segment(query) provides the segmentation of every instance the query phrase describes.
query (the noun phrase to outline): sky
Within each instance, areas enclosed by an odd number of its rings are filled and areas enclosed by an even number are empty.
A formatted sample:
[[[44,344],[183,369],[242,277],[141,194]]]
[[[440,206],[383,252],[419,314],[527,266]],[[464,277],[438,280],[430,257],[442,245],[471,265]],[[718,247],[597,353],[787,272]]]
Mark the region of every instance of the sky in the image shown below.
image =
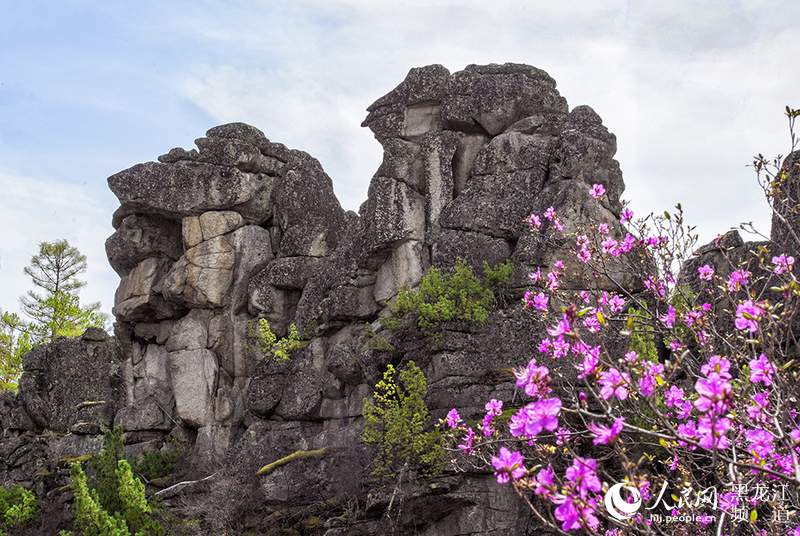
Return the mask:
[[[335,191],[345,209],[358,209],[381,158],[381,149],[368,130],[360,127],[367,106],[402,80],[410,67],[439,63],[456,72],[469,64],[516,62],[534,65],[549,72],[572,107],[588,103],[618,137],[618,154],[627,187],[624,196],[639,214],[667,209],[680,202],[705,241],[747,220],[769,234],[769,212],[748,165],[756,152],[772,156],[789,151],[784,105],[799,107],[800,69],[795,68],[800,32],[800,1],[588,1],[558,2],[343,0],[149,2],[0,0],[0,289],[0,310],[18,310],[18,299],[31,285],[22,271],[40,242],[66,238],[89,257],[83,301],[100,302],[109,313],[118,279],[105,258],[104,241],[112,233],[111,216],[118,204],[106,185],[107,176],[179,146],[189,148],[210,126],[238,120],[258,126],[270,139],[315,155],[333,179]]]

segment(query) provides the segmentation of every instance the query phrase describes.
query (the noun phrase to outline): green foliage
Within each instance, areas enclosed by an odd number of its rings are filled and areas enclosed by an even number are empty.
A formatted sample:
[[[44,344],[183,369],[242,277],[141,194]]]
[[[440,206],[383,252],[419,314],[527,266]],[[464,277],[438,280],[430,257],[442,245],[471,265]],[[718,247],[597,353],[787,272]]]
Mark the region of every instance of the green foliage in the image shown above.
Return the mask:
[[[174,441],[167,447],[158,451],[145,451],[132,463],[132,467],[135,473],[141,475],[149,481],[164,477],[174,472],[175,467],[177,463],[183,456],[185,452],[183,446]]]
[[[491,267],[485,260],[483,263],[484,282],[494,289],[500,288],[509,284],[513,275],[513,264],[510,259]]]
[[[119,460],[124,459],[123,432],[122,428],[117,426],[105,433],[104,438],[104,444],[102,450],[92,458],[89,464],[93,478],[91,483],[96,492],[101,505],[106,511],[113,512],[121,511],[122,507],[118,492],[118,485],[116,472]]]
[[[367,444],[377,445],[379,449],[372,475],[378,477],[387,477],[404,469],[410,469],[426,475],[435,474],[441,471],[443,460],[443,450],[441,437],[437,430],[425,431],[429,418],[429,412],[424,400],[427,389],[427,381],[424,374],[412,360],[398,370],[389,364],[382,380],[376,384],[372,399],[365,399],[363,411],[365,423],[362,439]]]
[[[71,470],[71,486],[75,497],[73,505],[75,529],[83,536],[163,536],[166,529],[155,519],[153,505],[146,499],[144,483],[134,475],[130,465],[123,457],[122,430],[118,426],[105,434],[103,449],[89,462],[92,475],[91,485],[79,463],[73,464]]]
[[[47,342],[57,336],[78,336],[88,327],[104,327],[106,320],[105,315],[99,312],[100,304],[81,305],[78,292],[86,283],[78,277],[87,270],[86,257],[64,239],[51,243],[45,242],[39,243],[39,252],[31,258],[30,265],[23,270],[31,279],[36,290],[31,290],[21,300],[23,312],[32,320],[26,328],[36,344]]]
[[[628,344],[630,350],[635,351],[642,358],[654,362],[658,361],[658,356],[654,336],[655,331],[653,327],[651,317],[644,312],[636,308],[631,308],[628,313],[627,318],[627,329],[630,333]]]
[[[262,353],[279,361],[288,361],[294,351],[299,350],[306,347],[309,342],[301,339],[298,329],[294,323],[290,324],[286,337],[280,338],[272,331],[269,321],[265,318],[259,318],[257,322],[257,326],[254,334],[257,340]]]
[[[19,316],[15,314],[5,312],[0,314],[0,391],[17,391],[17,384],[22,373],[22,356],[31,349],[31,338]]]
[[[10,487],[0,487],[0,535],[5,535],[7,530],[17,527],[20,527],[31,520],[36,514],[38,510],[38,501],[34,493],[20,486],[12,486]]]
[[[126,523],[121,517],[109,514],[102,506],[96,490],[89,488],[86,475],[79,464],[73,464],[71,470],[71,486],[74,496],[73,508],[74,518],[74,526],[84,536],[131,536]]]
[[[437,267],[432,267],[425,272],[417,289],[405,289],[400,292],[393,306],[393,313],[402,316],[412,312],[416,317],[417,327],[427,335],[434,335],[444,322],[454,320],[466,321],[482,327],[486,322],[490,311],[496,302],[495,289],[510,281],[513,267],[509,260],[492,268],[485,262],[484,267],[484,278],[479,278],[465,261],[458,259],[452,272],[444,272]]]

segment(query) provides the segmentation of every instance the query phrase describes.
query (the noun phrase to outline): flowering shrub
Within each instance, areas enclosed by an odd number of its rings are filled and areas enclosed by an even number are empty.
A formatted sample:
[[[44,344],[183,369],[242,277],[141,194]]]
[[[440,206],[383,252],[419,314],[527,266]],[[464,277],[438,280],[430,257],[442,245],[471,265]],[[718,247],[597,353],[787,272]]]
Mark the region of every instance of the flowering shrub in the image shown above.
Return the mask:
[[[800,534],[800,520],[795,517],[797,491],[800,486],[800,419],[798,415],[797,322],[800,288],[790,250],[769,251],[774,244],[759,245],[741,259],[731,255],[721,242],[717,262],[686,270],[697,238],[678,205],[677,212],[637,219],[626,205],[615,223],[579,222],[570,233],[553,206],[529,219],[531,230],[544,246],[570,244],[571,258],[565,257],[530,274],[534,285],[522,298],[526,308],[549,324],[546,334],[534,334],[539,350],[515,374],[523,405],[510,408],[510,419],[502,419],[503,401],[489,400],[482,420],[472,425],[453,408],[445,420],[462,461],[493,471],[499,485],[510,485],[523,498],[538,522],[560,533],[641,534]],[[786,171],[762,160],[755,165],[767,193],[788,190]],[[590,275],[582,291],[561,289],[559,282],[571,267]],[[798,203],[771,202],[789,211],[775,218],[791,222]],[[600,203],[606,195],[605,186],[595,183],[587,192]],[[634,284],[623,284],[616,275],[622,272],[634,275]],[[665,516],[683,516],[684,523],[661,524]],[[799,113],[789,110],[791,122]]]

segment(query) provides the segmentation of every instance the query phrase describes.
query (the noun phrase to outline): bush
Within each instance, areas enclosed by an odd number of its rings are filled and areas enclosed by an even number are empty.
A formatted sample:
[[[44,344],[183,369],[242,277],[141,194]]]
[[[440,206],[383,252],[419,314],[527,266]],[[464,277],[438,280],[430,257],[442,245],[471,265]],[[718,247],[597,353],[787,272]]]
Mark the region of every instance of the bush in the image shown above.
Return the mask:
[[[307,346],[308,341],[302,340],[297,327],[294,323],[290,324],[287,336],[282,338],[278,338],[271,328],[269,321],[265,318],[259,318],[255,327],[250,324],[250,335],[255,337],[258,342],[259,348],[264,355],[269,356],[279,361],[288,361],[292,353]]]
[[[496,303],[495,290],[510,282],[513,266],[509,260],[492,268],[484,262],[484,278],[479,278],[465,261],[458,259],[455,266],[451,272],[444,272],[437,267],[432,267],[425,273],[416,289],[405,289],[400,292],[392,308],[394,314],[402,316],[410,313],[416,315],[416,325],[425,335],[432,335],[440,330],[442,323],[454,320],[466,321],[481,327],[486,323],[490,311]]]
[[[5,536],[8,530],[13,528],[20,527],[31,520],[38,510],[38,502],[34,493],[19,485],[8,487],[0,487],[0,535]]]
[[[122,428],[116,427],[105,434],[103,449],[89,462],[92,476],[89,480],[79,463],[72,463],[70,484],[75,497],[73,505],[74,519],[74,527],[83,536],[159,536],[165,535],[165,529],[155,518],[153,505],[146,499],[144,483],[134,475],[129,462],[123,458]]]
[[[149,481],[167,476],[174,472],[175,466],[185,453],[183,446],[174,441],[170,446],[159,451],[145,451],[132,463],[132,467],[135,473],[139,474]]]
[[[365,422],[362,438],[365,443],[379,446],[379,450],[373,471],[373,476],[384,477],[406,470],[411,470],[427,475],[438,473],[442,468],[443,452],[440,434],[437,430],[425,431],[429,418],[429,412],[424,400],[427,389],[427,382],[424,373],[411,361],[397,371],[391,364],[387,367],[382,380],[376,384],[372,399],[365,399],[363,411]]]

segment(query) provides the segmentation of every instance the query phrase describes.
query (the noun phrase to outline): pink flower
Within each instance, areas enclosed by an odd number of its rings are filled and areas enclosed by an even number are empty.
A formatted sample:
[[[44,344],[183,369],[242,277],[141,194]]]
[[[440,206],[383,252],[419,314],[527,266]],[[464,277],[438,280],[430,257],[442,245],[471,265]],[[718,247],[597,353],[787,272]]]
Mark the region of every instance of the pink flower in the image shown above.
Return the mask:
[[[754,383],[762,383],[766,386],[772,385],[772,377],[776,370],[775,366],[770,361],[766,355],[762,353],[758,358],[754,359],[749,362],[750,370],[750,381]]]
[[[571,332],[571,327],[569,321],[569,319],[566,314],[563,314],[561,320],[556,325],[551,327],[547,329],[548,333],[551,337],[558,337]]]
[[[626,373],[620,373],[615,367],[601,373],[599,381],[601,388],[600,393],[603,399],[607,400],[613,397],[623,400],[627,399],[628,395],[628,386],[630,383],[630,376]]]
[[[470,427],[467,431],[466,435],[463,442],[456,446],[460,449],[465,453],[470,454],[473,449],[473,445],[475,434],[474,430]]]
[[[520,409],[516,414],[512,416],[509,426],[511,435],[518,437],[522,436],[531,437],[536,436],[544,430],[552,432],[558,427],[558,415],[561,409],[561,401],[557,398],[550,398],[531,403]]]
[[[699,396],[693,405],[701,412],[710,412],[718,414],[724,413],[729,407],[732,396],[732,388],[730,382],[713,371],[707,378],[701,378],[696,381],[695,385],[695,389]]]
[[[713,267],[707,264],[699,267],[698,270],[698,275],[701,280],[710,281],[712,280],[715,272]]]
[[[701,368],[701,373],[707,376],[715,372],[721,377],[728,379],[731,379],[730,368],[730,361],[725,358],[718,355],[712,355],[706,363]]]
[[[589,423],[588,427],[594,436],[593,443],[595,445],[607,445],[613,442],[622,430],[624,421],[624,417],[618,417],[610,427],[603,425],[604,424]]]
[[[523,464],[524,459],[521,453],[517,451],[511,452],[505,447],[501,447],[498,456],[492,456],[491,461],[492,465],[495,470],[494,474],[497,478],[497,482],[502,484],[507,483],[512,479],[517,480],[523,477],[527,472]]]
[[[502,413],[503,403],[502,401],[495,399],[491,399],[485,406],[486,412],[492,415],[498,416]]]
[[[672,385],[669,390],[666,391],[664,395],[664,402],[667,407],[676,407],[683,402],[685,394],[683,389],[674,385]]]
[[[794,257],[783,254],[779,256],[775,256],[772,258],[772,262],[775,267],[774,269],[774,273],[780,275],[792,270],[793,265],[795,261]]]
[[[556,217],[554,208],[551,206],[546,209],[544,213],[544,217],[549,221],[551,221]]]
[[[603,196],[606,192],[606,191],[605,187],[601,184],[593,184],[591,188],[590,193],[595,199],[598,199]]]
[[[649,397],[654,393],[657,382],[657,378],[664,372],[664,366],[659,363],[647,363],[645,372],[639,380],[639,387],[640,391],[644,396]]]
[[[751,273],[743,269],[738,269],[730,274],[728,281],[728,287],[729,291],[733,292],[739,290],[740,288],[748,283]]]
[[[726,449],[730,446],[730,442],[726,436],[726,434],[731,427],[731,423],[730,419],[719,417],[713,417],[705,416],[698,420],[697,430],[700,446],[708,450],[715,449]]]
[[[515,371],[516,382],[516,386],[523,389],[527,395],[538,399],[550,392],[549,381],[550,383],[549,370],[547,367],[538,365],[535,359],[531,359],[524,370]]]
[[[565,479],[569,482],[575,484],[581,498],[587,498],[590,492],[600,492],[602,485],[596,473],[597,465],[597,460],[590,458],[575,457],[571,466],[565,471]]]
[[[540,278],[542,277],[541,270],[537,268],[537,270],[528,274],[528,278],[533,282],[537,282],[542,279]]]
[[[556,230],[560,232],[563,232],[565,228],[561,221],[557,218],[553,220],[553,225]]]
[[[618,313],[622,311],[625,305],[625,300],[620,296],[616,294],[612,294],[608,300],[608,304],[609,308],[612,313]]]
[[[758,331],[758,319],[762,315],[763,311],[759,305],[749,300],[747,300],[737,306],[735,324],[736,328],[742,330],[747,330],[752,333]]]
[[[548,304],[549,300],[548,296],[540,292],[533,297],[533,305],[537,310],[542,311],[547,311]]]
[[[539,216],[535,214],[531,214],[528,219],[528,223],[531,229],[535,230],[540,228],[542,223],[540,218]]]
[[[668,328],[673,328],[676,318],[676,312],[675,308],[670,304],[667,309],[667,313],[660,317],[661,322]]]
[[[582,362],[578,367],[579,372],[578,379],[583,379],[587,377],[593,373],[596,369],[599,361],[599,357],[595,355],[591,354],[587,354],[584,358]]]
[[[623,223],[629,223],[632,219],[634,215],[633,211],[626,207],[627,208],[623,208],[620,214],[620,222]]]
[[[548,464],[548,467],[540,470],[537,474],[535,478],[536,487],[534,489],[534,493],[541,496],[548,497],[551,493],[554,486],[554,472],[552,466]]]
[[[582,263],[587,263],[591,260],[592,256],[591,251],[584,245],[580,247],[578,253],[577,251],[577,256],[578,260]]]
[[[446,422],[449,428],[454,428],[458,426],[461,421],[461,418],[456,408],[452,408],[448,413],[446,418]]]
[[[602,223],[598,225],[598,232],[602,234],[608,234],[609,232],[609,225],[606,223]]]

